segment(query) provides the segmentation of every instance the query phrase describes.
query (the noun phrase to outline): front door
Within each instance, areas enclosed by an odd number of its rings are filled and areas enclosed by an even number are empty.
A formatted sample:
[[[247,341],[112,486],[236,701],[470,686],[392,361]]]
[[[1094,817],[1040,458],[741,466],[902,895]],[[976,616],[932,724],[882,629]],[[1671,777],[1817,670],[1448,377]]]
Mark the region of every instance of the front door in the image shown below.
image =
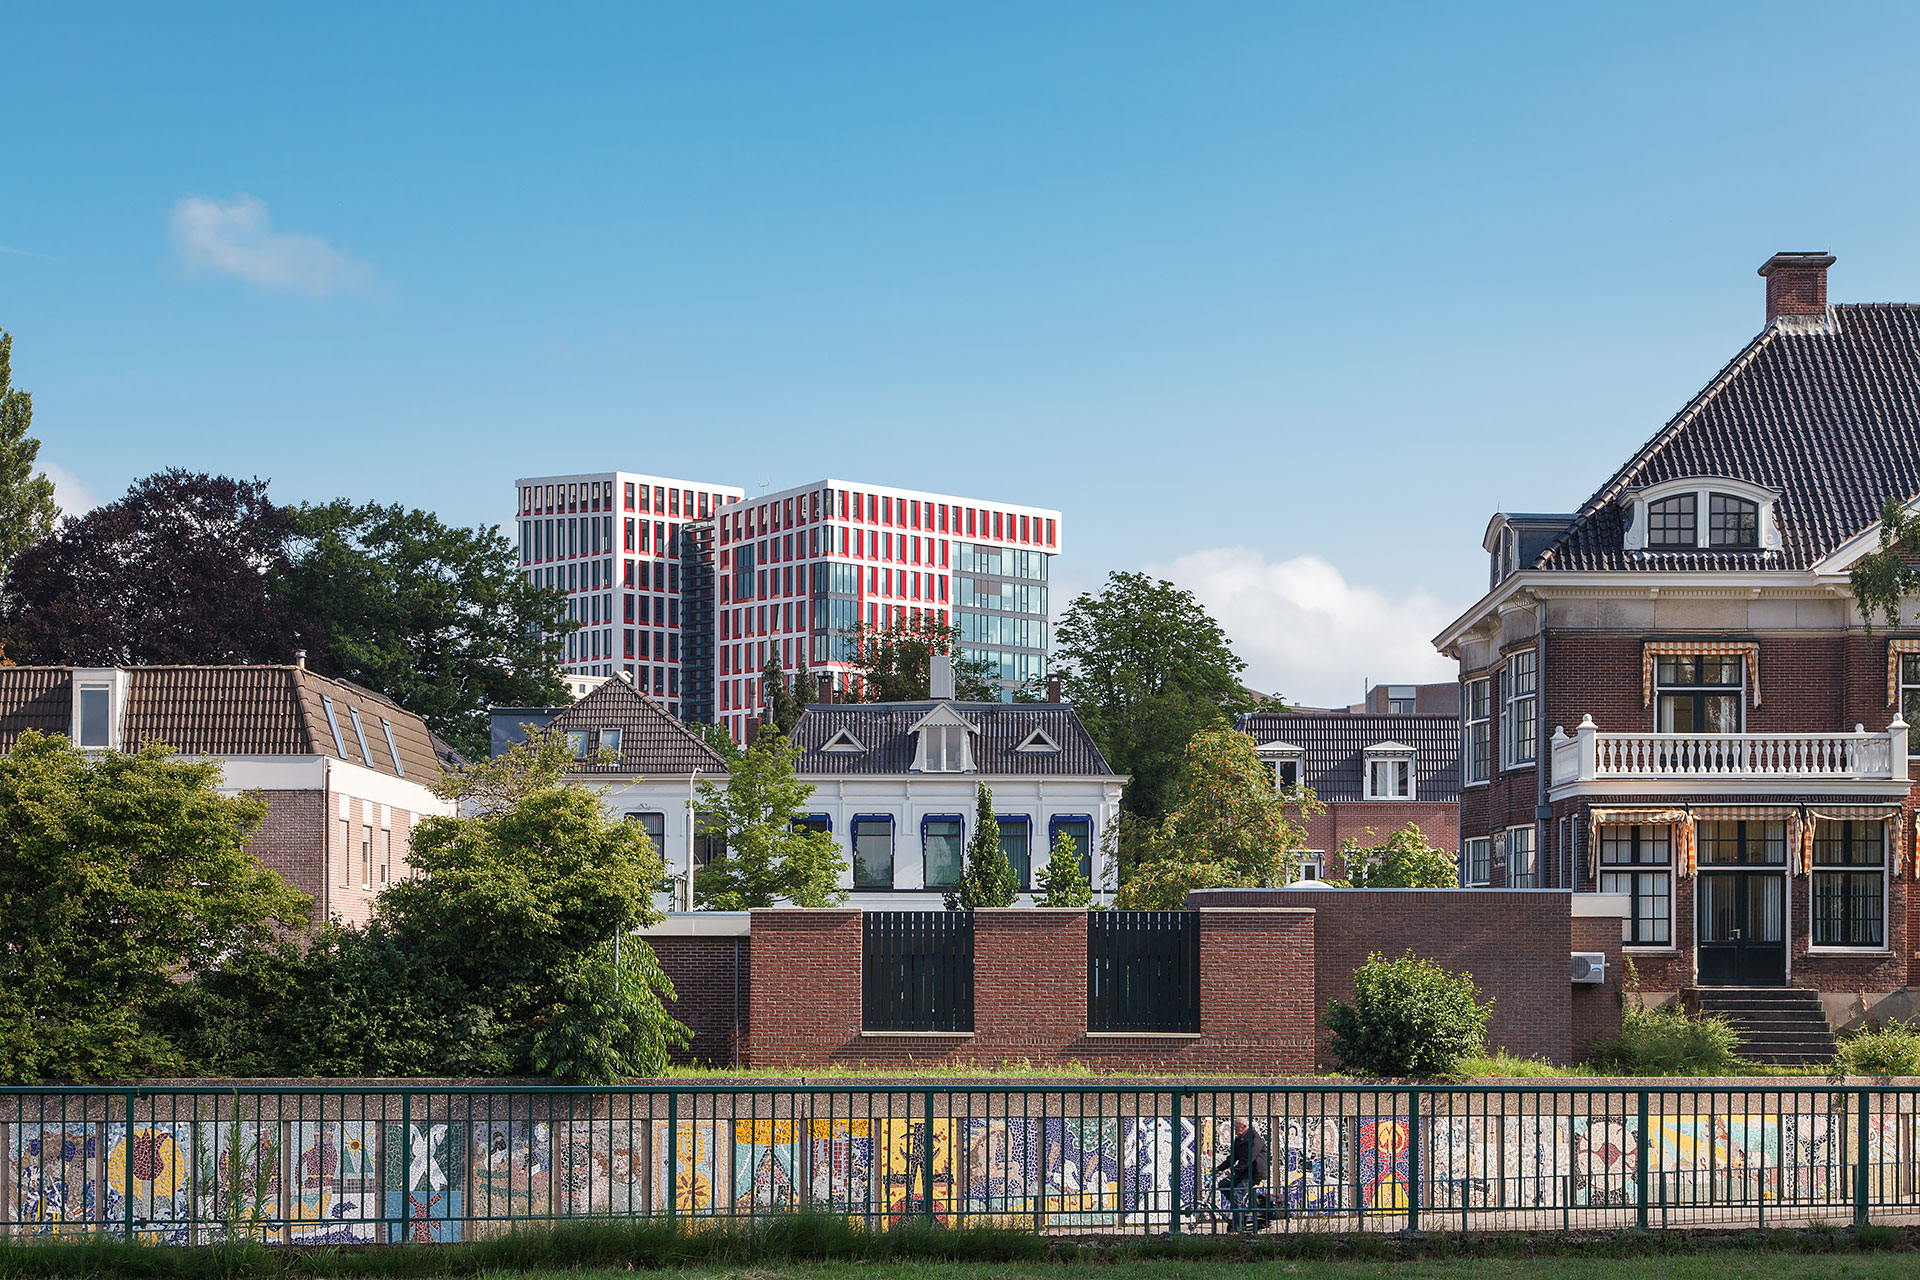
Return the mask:
[[[1703,867],[1698,871],[1697,906],[1698,982],[1702,985],[1733,986],[1778,986],[1786,983],[1785,912],[1785,874],[1777,871],[1709,871]]]

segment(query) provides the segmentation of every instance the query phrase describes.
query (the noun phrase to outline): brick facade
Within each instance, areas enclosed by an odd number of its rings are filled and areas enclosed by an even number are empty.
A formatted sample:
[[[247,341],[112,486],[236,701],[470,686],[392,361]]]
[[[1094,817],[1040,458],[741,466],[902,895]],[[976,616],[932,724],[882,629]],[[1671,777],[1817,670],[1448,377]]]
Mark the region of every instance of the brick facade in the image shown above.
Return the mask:
[[[748,1063],[755,1067],[806,1067],[830,1064],[906,1065],[915,1062],[1083,1061],[1103,1071],[1175,1070],[1280,1073],[1310,1071],[1313,1062],[1314,918],[1308,911],[1266,909],[1209,910],[1201,912],[1201,1032],[1196,1036],[1158,1037],[1090,1035],[1086,1027],[1086,916],[1084,912],[1019,908],[975,912],[975,1030],[968,1036],[862,1033],[862,916],[858,910],[763,909],[752,913]]]
[[[1392,958],[1410,950],[1451,970],[1470,972],[1480,989],[1495,1000],[1487,1034],[1489,1047],[1563,1064],[1576,1061],[1592,1038],[1618,1033],[1620,1015],[1618,973],[1620,947],[1618,918],[1576,919],[1570,915],[1570,895],[1561,891],[1289,889],[1285,890],[1210,890],[1193,894],[1189,902],[1201,909],[1227,902],[1264,906],[1310,907],[1315,913],[1315,1014],[1321,1066],[1335,1065],[1324,1026],[1328,1001],[1352,999],[1354,971],[1374,952]],[[1576,988],[1570,981],[1570,955],[1574,950],[1607,952],[1610,973],[1605,984]]]
[[[690,1044],[669,1052],[672,1062],[735,1066],[743,1065],[751,985],[751,954],[747,936],[650,936],[648,940],[661,967],[674,986],[676,999],[668,1004],[669,1012],[693,1032]]]
[[[1339,851],[1346,840],[1352,839],[1364,846],[1378,846],[1407,825],[1416,825],[1433,848],[1450,853],[1459,848],[1460,822],[1459,805],[1453,801],[1422,802],[1417,801],[1392,801],[1328,802],[1324,812],[1307,821],[1307,848],[1325,853],[1327,877],[1344,879],[1345,867]]]

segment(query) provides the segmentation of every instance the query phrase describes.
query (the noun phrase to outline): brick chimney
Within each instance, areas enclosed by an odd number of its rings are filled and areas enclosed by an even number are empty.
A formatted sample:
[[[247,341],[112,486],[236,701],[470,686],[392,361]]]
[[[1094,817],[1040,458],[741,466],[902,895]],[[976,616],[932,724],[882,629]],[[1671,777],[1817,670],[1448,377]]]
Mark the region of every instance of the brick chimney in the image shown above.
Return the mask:
[[[821,673],[817,678],[817,701],[821,704],[831,704],[835,702],[832,675],[828,673]]]
[[[1047,681],[1047,702],[1056,704],[1061,702],[1063,696],[1061,675],[1057,672],[1049,674]]]
[[[1766,322],[1770,325],[1780,316],[1824,316],[1827,305],[1827,270],[1836,260],[1833,255],[1813,252],[1783,252],[1774,254],[1759,269],[1758,273],[1766,279]]]

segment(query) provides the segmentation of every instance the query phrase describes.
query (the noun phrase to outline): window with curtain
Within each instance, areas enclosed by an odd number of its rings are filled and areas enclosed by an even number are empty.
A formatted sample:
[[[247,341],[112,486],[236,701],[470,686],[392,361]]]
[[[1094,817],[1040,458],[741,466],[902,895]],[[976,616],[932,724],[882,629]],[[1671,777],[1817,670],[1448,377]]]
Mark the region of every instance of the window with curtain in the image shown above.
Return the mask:
[[[1886,867],[1884,822],[1876,821],[1819,821],[1816,826],[1812,875],[1813,944],[1817,946],[1876,948],[1886,946]]]
[[[855,818],[852,826],[853,866],[854,887],[858,889],[885,889],[893,887],[893,823],[890,817]]]
[[[665,826],[665,817],[664,813],[635,811],[625,814],[626,821],[639,824],[654,846],[657,855],[664,859],[666,855]]]
[[[1078,817],[1055,818],[1050,824],[1049,839],[1049,858],[1052,844],[1061,835],[1065,835],[1076,850],[1081,873],[1091,884],[1093,875],[1092,858],[1092,823],[1090,818]]]
[[[1665,733],[1734,733],[1741,732],[1745,665],[1740,657],[1698,656],[1682,655],[1657,659],[1655,666],[1658,731]]]
[[[1025,816],[997,818],[1000,850],[1007,859],[1021,888],[1025,890],[1031,886],[1031,824]]]
[[[1786,858],[1786,823],[1779,821],[1723,820],[1697,823],[1697,860],[1701,865],[1724,864],[1774,866],[1784,865]]]
[[[1671,944],[1672,872],[1671,827],[1664,825],[1605,826],[1600,829],[1599,892],[1626,895],[1630,901],[1630,913],[1622,922],[1622,942],[1628,946],[1664,947]]]
[[[931,888],[950,888],[959,885],[963,877],[963,848],[962,821],[958,816],[927,817],[923,822],[923,839],[925,862],[924,885]]]

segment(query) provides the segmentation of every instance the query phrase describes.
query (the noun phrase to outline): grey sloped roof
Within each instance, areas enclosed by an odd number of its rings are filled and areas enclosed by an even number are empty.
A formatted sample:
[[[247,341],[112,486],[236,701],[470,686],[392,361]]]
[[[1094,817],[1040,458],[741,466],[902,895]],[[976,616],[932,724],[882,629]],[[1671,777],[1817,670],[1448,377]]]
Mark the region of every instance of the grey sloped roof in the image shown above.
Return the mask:
[[[1457,716],[1428,714],[1274,713],[1255,713],[1241,716],[1235,726],[1261,743],[1281,741],[1303,748],[1302,780],[1323,801],[1361,801],[1364,797],[1364,754],[1369,747],[1392,742],[1415,748],[1415,800],[1456,800],[1460,793],[1461,722]]]
[[[1053,703],[1015,704],[950,702],[944,703],[976,730],[971,743],[977,772],[988,776],[1115,776],[1071,706]],[[789,735],[803,750],[796,769],[803,774],[850,775],[909,774],[916,746],[911,727],[940,703],[921,701],[907,703],[810,705]],[[828,753],[820,750],[844,729],[868,749],[863,753]],[[1023,753],[1016,750],[1038,729],[1060,747],[1057,752]]]
[[[1920,493],[1920,306],[1905,304],[1833,305],[1824,323],[1775,322],[1754,340],[1583,505],[1566,531],[1540,554],[1535,567],[1550,570],[1728,570],[1809,567],[1876,522],[1888,496],[1907,500]],[[1782,547],[1778,552],[1662,551],[1626,554],[1619,500],[1628,490],[1693,476],[1736,478],[1777,491]]]
[[[709,778],[727,773],[726,760],[689,731],[654,700],[621,678],[609,679],[551,719],[547,727],[561,732],[613,728],[621,732],[620,758],[616,764],[578,763],[573,771],[587,775],[687,775],[696,769]]]

